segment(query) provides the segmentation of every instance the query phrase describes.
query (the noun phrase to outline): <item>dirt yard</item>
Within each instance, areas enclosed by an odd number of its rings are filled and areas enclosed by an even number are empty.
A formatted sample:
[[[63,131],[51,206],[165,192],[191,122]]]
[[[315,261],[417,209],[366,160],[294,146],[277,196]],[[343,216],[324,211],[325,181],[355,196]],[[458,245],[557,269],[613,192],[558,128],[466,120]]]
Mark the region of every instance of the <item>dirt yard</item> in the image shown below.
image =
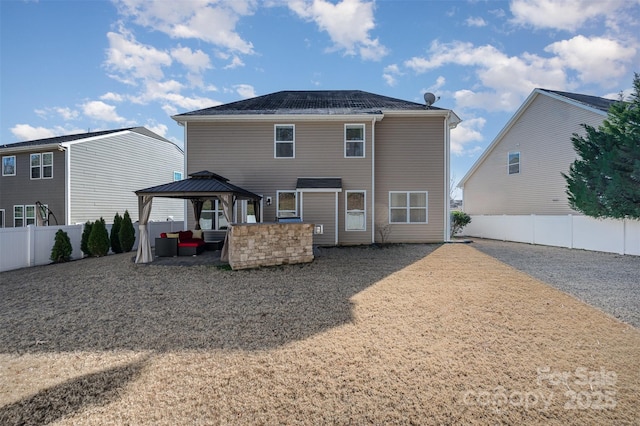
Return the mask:
[[[562,424],[637,425],[640,421],[640,331],[464,244],[404,245],[381,249],[369,248],[327,249],[311,264],[232,272],[211,267],[161,267],[133,265],[128,254],[0,273],[0,424],[169,424]]]

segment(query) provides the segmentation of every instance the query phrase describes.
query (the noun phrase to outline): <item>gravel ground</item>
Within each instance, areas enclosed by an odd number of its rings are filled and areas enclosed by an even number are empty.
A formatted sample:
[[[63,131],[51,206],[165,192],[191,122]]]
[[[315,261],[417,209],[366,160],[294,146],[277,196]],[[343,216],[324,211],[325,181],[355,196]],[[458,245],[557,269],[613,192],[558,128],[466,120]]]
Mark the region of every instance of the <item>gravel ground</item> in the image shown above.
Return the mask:
[[[471,246],[501,261],[583,301],[623,321],[640,328],[640,257],[582,250],[481,239],[474,239]]]

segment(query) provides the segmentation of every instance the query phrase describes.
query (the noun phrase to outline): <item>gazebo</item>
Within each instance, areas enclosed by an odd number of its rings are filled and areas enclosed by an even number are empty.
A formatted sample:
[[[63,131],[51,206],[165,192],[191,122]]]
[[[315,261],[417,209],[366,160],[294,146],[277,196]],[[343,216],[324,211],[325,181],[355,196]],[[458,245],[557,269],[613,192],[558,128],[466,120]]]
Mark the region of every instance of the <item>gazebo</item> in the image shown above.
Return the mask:
[[[148,233],[147,226],[150,215],[153,197],[159,197],[188,199],[192,203],[196,225],[196,229],[200,229],[200,218],[204,202],[209,199],[218,199],[223,207],[223,213],[228,223],[232,223],[233,206],[237,200],[247,200],[254,203],[256,219],[260,218],[260,196],[230,183],[228,179],[206,170],[189,174],[189,178],[182,180],[135,191],[138,197],[139,213],[139,241],[135,263],[150,263],[153,259],[151,248],[151,243]],[[221,254],[221,260],[227,260],[228,252],[228,231]]]

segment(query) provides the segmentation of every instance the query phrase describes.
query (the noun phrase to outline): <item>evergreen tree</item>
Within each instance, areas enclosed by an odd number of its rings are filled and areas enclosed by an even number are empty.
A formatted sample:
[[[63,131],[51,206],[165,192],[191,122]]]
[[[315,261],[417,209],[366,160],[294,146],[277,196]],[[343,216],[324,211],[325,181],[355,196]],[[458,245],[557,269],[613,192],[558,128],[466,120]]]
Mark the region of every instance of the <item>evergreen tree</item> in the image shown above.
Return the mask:
[[[568,175],[562,174],[567,182],[567,193],[570,207],[595,218],[629,218],[640,219],[640,75],[635,72],[633,84],[634,88],[629,102],[623,102],[622,98],[610,107],[607,118],[597,129],[584,124],[585,136],[574,134],[571,140],[579,158],[571,165]]]
[[[91,230],[91,234],[89,235],[88,246],[92,256],[98,257],[105,256],[108,254],[110,243],[109,236],[104,219],[102,217],[94,223]]]
[[[127,252],[131,251],[135,242],[135,230],[132,223],[128,210],[125,210],[121,225],[119,232],[119,236],[121,248],[123,252]]]
[[[60,229],[55,233],[55,240],[52,249],[51,253],[50,258],[54,263],[65,262],[69,261],[73,250],[72,245],[67,233]]]
[[[88,245],[89,238],[93,224],[91,221],[87,221],[85,224],[81,238],[81,251],[87,256],[91,256],[91,252]]]
[[[111,229],[110,236],[111,249],[113,253],[122,253],[123,251],[121,247],[119,233],[122,221],[122,218],[117,212],[114,217],[113,224]]]

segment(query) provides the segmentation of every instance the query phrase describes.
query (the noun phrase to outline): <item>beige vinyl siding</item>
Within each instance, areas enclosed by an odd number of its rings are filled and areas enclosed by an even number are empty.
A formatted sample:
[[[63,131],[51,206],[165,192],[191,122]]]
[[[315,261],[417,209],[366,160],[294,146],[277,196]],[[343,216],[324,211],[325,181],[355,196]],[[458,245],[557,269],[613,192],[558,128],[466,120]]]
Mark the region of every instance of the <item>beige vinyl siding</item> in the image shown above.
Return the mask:
[[[584,134],[581,123],[586,123],[596,127],[601,124],[604,116],[580,107],[543,95],[538,95],[502,138],[480,166],[468,179],[464,186],[464,210],[470,214],[502,214],[513,215],[534,214],[549,215],[580,214],[569,208],[565,191],[567,183],[560,173],[568,173],[570,164],[577,158],[570,139],[573,133]],[[509,175],[507,167],[508,152],[520,152],[520,173]]]
[[[174,144],[131,132],[123,132],[88,141],[72,144],[70,148],[70,187],[71,223],[81,223],[103,217],[107,223],[111,223],[116,212],[122,214],[128,210],[133,222],[138,220],[138,201],[134,191],[157,185],[173,182],[173,171],[183,171],[183,154]],[[176,220],[182,220],[184,213],[184,201],[156,197],[153,201],[150,220],[165,221],[170,215]]]
[[[371,190],[371,122],[359,122],[365,125],[366,158],[344,158],[344,121],[293,121],[289,118],[282,120],[275,118],[272,122],[231,121],[227,122],[187,123],[186,154],[188,158],[188,174],[205,169],[228,178],[231,183],[273,200],[271,206],[264,205],[263,221],[267,222],[274,221],[276,213],[276,190],[295,190],[298,177],[342,177],[343,189]],[[295,158],[274,158],[274,124],[295,124]],[[339,195],[338,216],[339,244],[359,244],[362,236],[343,232],[344,226],[344,199]],[[190,224],[194,219],[190,211]],[[351,125],[360,121],[349,121]]]
[[[37,201],[48,206],[60,225],[64,225],[66,216],[65,191],[65,160],[64,153],[50,148],[39,150],[35,146],[33,151],[13,153],[9,152],[3,153],[0,157],[5,156],[16,155],[16,176],[0,176],[0,209],[5,209],[5,227],[13,227],[13,205],[35,205]],[[30,179],[30,153],[53,152],[53,177],[45,179]],[[50,224],[55,225],[55,221],[52,216]]]
[[[441,242],[444,238],[445,217],[444,210],[444,119],[437,117],[406,118],[402,117],[386,117],[376,125],[375,132],[376,167],[375,194],[376,201],[375,220],[378,225],[388,225],[389,191],[428,191],[428,224],[391,224],[391,232],[388,238],[388,242]],[[376,241],[381,237],[376,230]]]
[[[302,217],[305,222],[323,225],[323,234],[314,236],[313,244],[318,245],[331,246],[336,244],[335,208],[336,204],[336,193],[320,193],[308,192],[302,194],[302,198],[303,212]]]

